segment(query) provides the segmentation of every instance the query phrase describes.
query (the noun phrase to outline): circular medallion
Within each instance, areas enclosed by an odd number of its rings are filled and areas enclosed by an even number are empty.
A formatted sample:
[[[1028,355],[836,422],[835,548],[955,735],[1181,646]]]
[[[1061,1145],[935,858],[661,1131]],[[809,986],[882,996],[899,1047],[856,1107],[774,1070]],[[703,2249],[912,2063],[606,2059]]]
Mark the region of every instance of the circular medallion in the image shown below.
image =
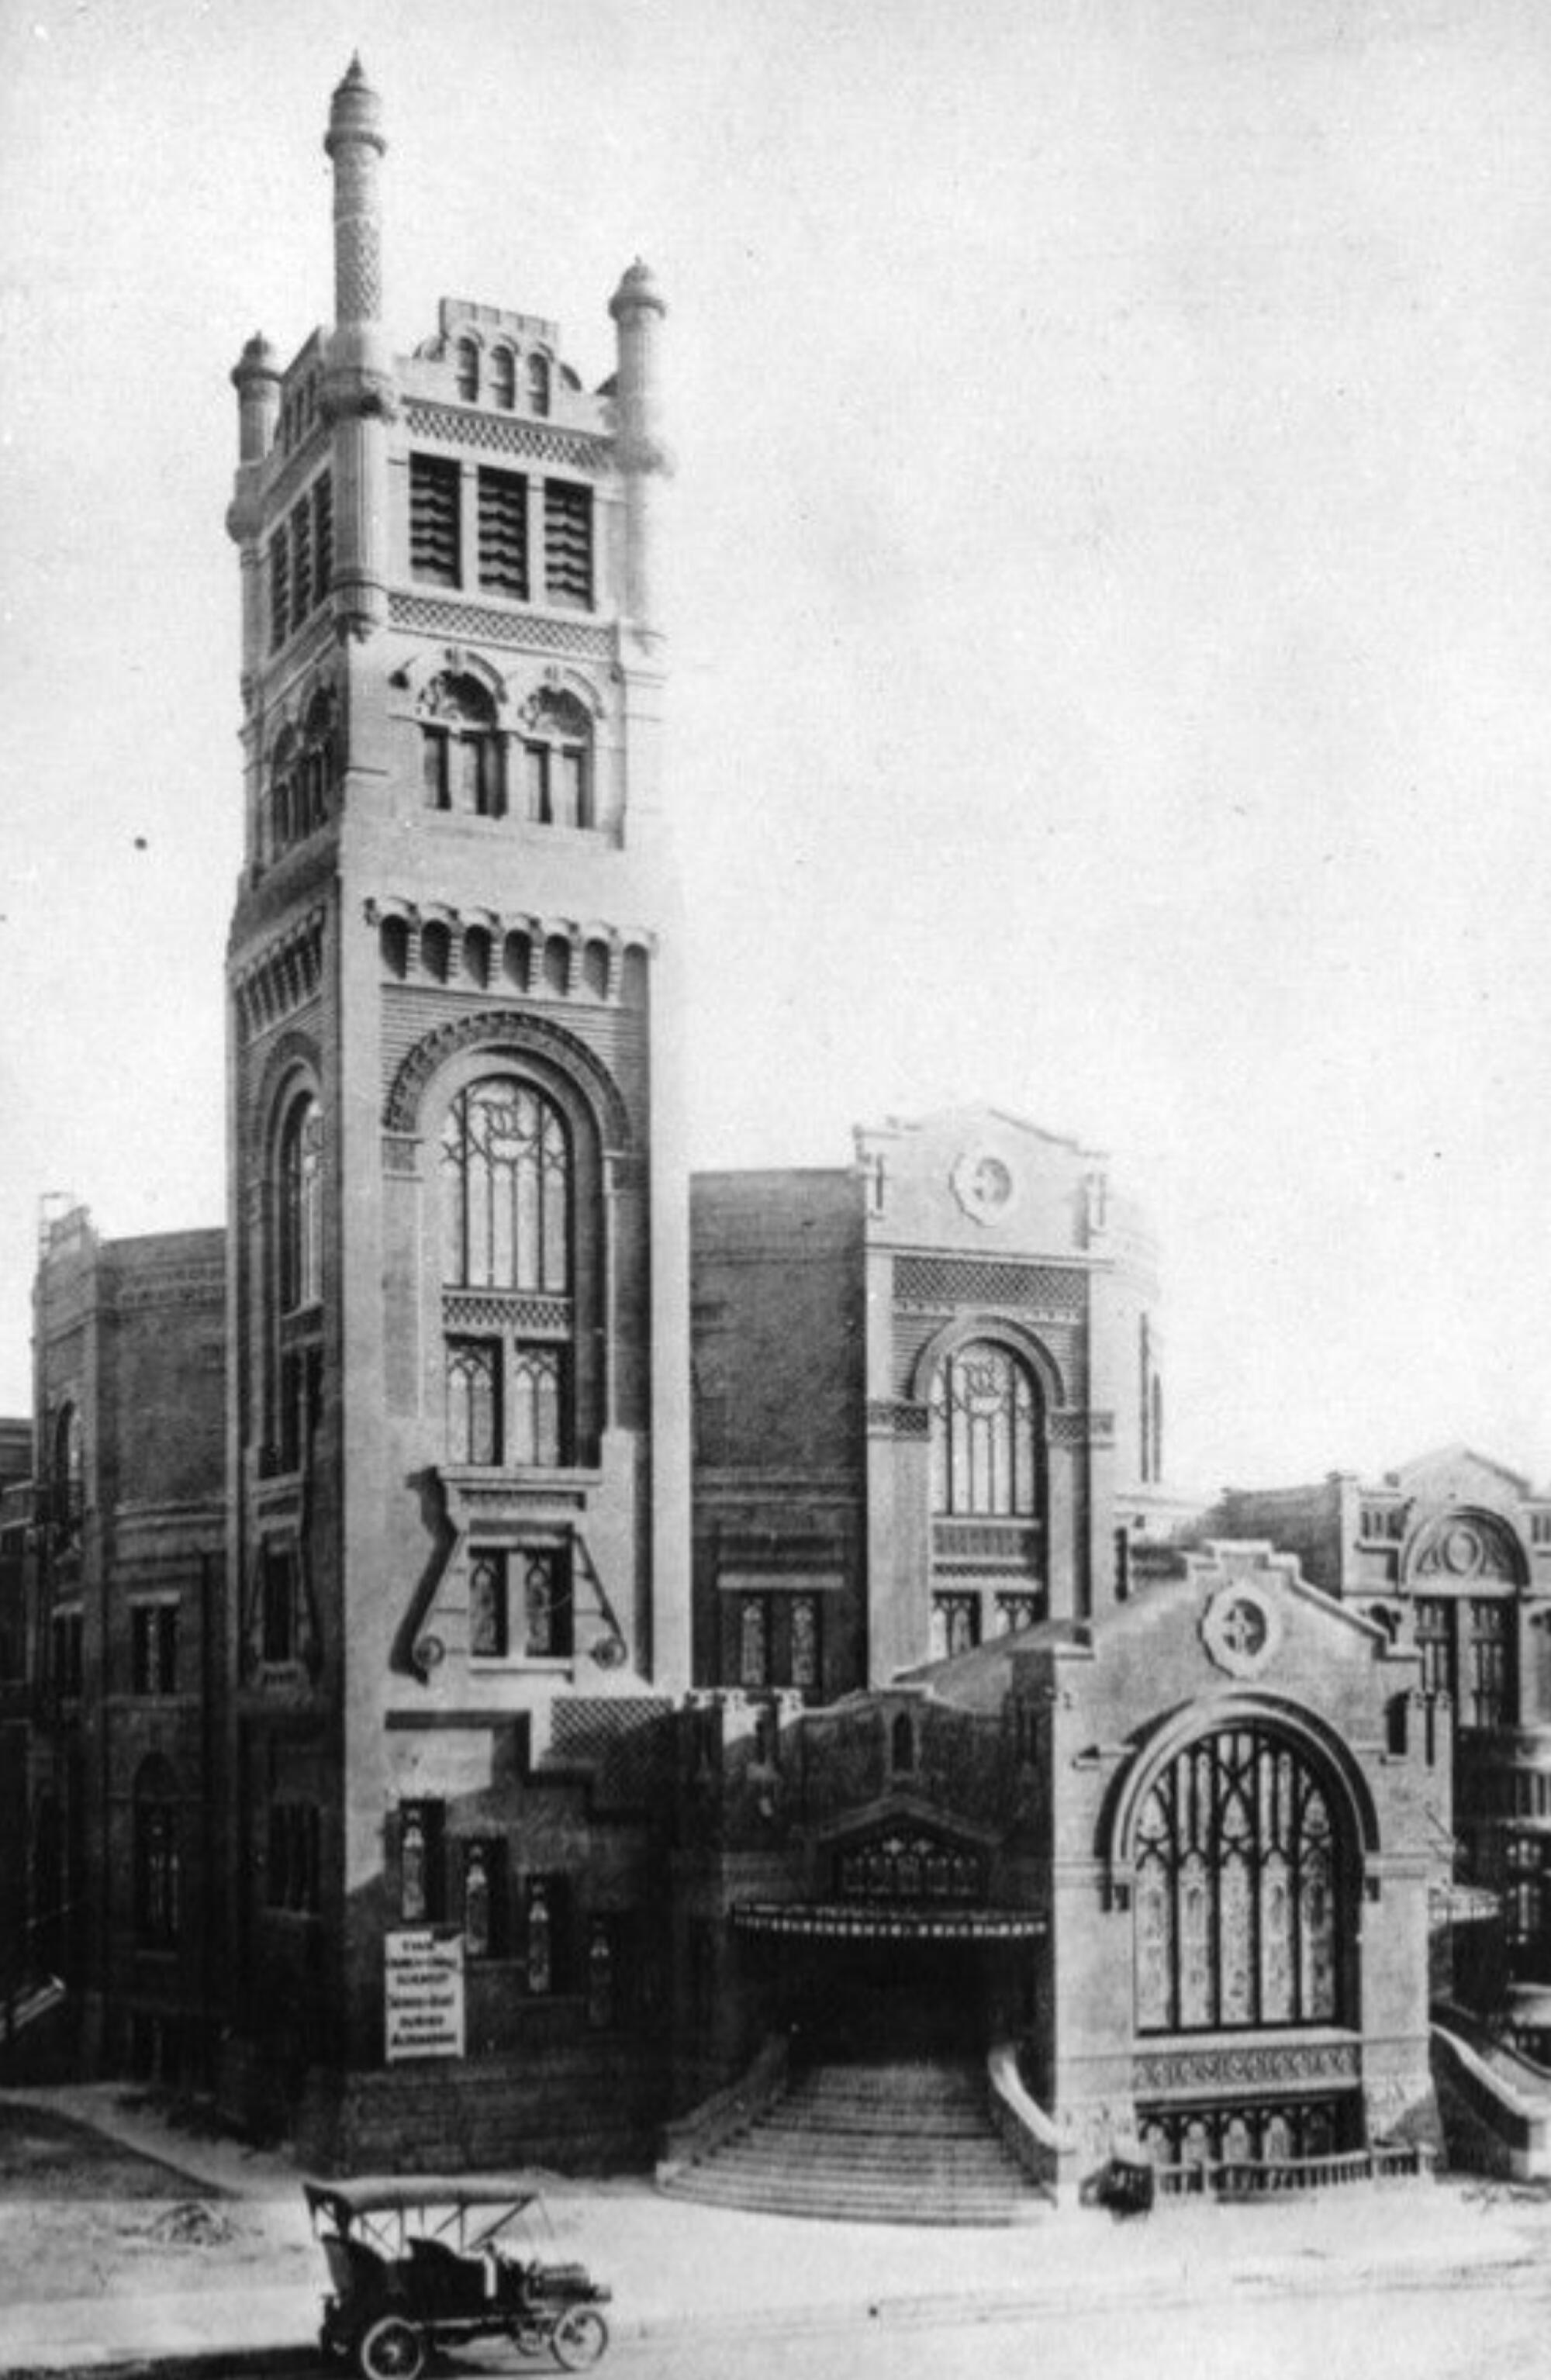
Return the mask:
[[[1465,1576],[1477,1571],[1483,1566],[1483,1548],[1479,1535],[1472,1526],[1460,1524],[1449,1527],[1444,1536],[1440,1550],[1444,1565],[1453,1575]]]
[[[1201,1635],[1209,1657],[1217,1666],[1237,1678],[1256,1675],[1267,1666],[1277,1651],[1281,1631],[1281,1616],[1275,1604],[1256,1586],[1240,1582],[1220,1589],[1207,1607],[1201,1623]]]
[[[978,1223],[990,1223],[998,1220],[1012,1202],[1015,1185],[1011,1169],[1000,1156],[986,1148],[966,1149],[954,1165],[951,1178],[953,1194],[964,1213]]]

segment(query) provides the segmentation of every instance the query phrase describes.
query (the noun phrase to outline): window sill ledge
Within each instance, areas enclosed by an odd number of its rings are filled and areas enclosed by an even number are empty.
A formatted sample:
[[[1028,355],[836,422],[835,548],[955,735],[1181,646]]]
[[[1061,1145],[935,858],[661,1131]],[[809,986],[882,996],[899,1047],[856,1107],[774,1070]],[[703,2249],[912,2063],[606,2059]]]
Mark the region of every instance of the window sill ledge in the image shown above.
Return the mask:
[[[504,1676],[539,1676],[572,1681],[576,1674],[577,1663],[576,1655],[542,1656],[523,1654],[488,1655],[470,1653],[468,1657],[470,1670],[483,1678]]]
[[[539,1466],[444,1464],[440,1475],[449,1486],[483,1491],[508,1490],[514,1492],[563,1491],[601,1485],[602,1474],[600,1466]]]

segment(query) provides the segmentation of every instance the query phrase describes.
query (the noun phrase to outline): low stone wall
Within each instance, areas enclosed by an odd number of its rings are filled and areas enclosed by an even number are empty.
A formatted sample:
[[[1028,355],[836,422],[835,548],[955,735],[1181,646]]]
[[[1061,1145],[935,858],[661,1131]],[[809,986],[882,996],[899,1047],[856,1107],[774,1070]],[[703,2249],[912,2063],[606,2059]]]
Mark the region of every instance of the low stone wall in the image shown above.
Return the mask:
[[[460,2171],[539,2167],[569,2174],[649,2168],[666,2099],[666,2073],[633,2051],[551,2054],[538,2065],[503,2060],[442,2061],[335,2076],[317,2071],[309,2077],[297,2116],[294,2143],[300,2161],[318,2173],[418,2169]]]

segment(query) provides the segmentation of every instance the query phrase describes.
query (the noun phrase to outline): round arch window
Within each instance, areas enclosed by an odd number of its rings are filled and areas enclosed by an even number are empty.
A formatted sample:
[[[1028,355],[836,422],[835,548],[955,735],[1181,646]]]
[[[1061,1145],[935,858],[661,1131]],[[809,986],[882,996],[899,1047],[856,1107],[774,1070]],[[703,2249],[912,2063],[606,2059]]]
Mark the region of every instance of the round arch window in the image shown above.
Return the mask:
[[[1335,1796],[1326,1778],[1298,1746],[1273,1729],[1251,1723],[1221,1728],[1185,1745],[1151,1786],[1138,1814],[1134,1841],[1137,2030],[1145,2033],[1266,2028],[1336,2022],[1343,2018],[1344,1959],[1352,1925],[1346,1880],[1351,1865]]]
[[[1038,1393],[1030,1367],[1008,1348],[991,1340],[972,1340],[946,1355],[934,1377],[931,1398],[932,1509],[938,1515],[1033,1516],[1037,1509]]]

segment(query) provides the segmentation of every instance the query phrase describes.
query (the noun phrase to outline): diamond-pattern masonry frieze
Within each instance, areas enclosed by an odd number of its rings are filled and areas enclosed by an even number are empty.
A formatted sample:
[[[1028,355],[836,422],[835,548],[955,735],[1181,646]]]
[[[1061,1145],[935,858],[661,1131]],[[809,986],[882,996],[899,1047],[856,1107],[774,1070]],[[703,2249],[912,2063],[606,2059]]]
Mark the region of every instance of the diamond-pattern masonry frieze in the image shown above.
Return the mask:
[[[1209,2048],[1138,2054],[1133,2062],[1133,2087],[1139,2095],[1194,2094],[1225,2089],[1356,2082],[1360,2074],[1360,2048],[1354,2041],[1327,2043],[1234,2045]]]
[[[535,422],[510,416],[454,408],[420,398],[410,398],[404,408],[411,435],[459,446],[469,446],[595,475],[607,471],[612,459],[610,441],[602,434]]]
[[[515,650],[550,651],[599,661],[610,661],[613,651],[613,632],[605,626],[518,611],[503,611],[465,601],[394,592],[390,597],[390,622],[394,626]]]

